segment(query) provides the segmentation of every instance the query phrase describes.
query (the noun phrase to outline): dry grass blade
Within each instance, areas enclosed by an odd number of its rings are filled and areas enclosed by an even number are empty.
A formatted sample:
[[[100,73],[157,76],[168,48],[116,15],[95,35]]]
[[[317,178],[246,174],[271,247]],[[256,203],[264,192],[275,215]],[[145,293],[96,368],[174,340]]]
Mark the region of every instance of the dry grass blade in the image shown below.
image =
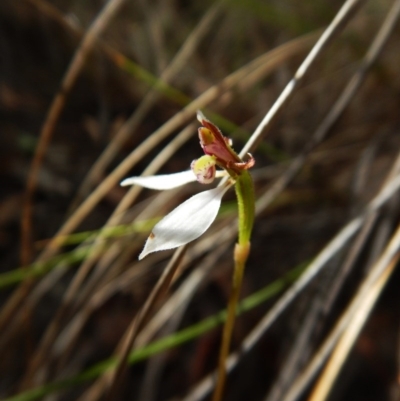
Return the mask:
[[[68,68],[61,83],[60,90],[56,95],[51,105],[46,119],[41,130],[40,139],[35,153],[27,183],[26,198],[23,209],[22,224],[22,251],[21,264],[24,266],[29,264],[32,259],[32,253],[31,249],[32,245],[32,199],[37,183],[37,177],[54,130],[65,104],[67,97],[73,86],[84,64],[89,53],[92,49],[98,37],[104,30],[123,4],[125,0],[109,0],[87,31]]]
[[[358,0],[347,0],[336,15],[333,21],[332,21],[296,72],[294,77],[287,85],[279,97],[263,119],[253,134],[240,153],[240,156],[243,157],[249,152],[253,151],[272,126],[273,123],[287,104],[295,92],[306,76],[309,70],[328,45],[337,37],[346,25],[353,17],[357,10],[366,1]]]
[[[64,106],[68,94],[75,82],[85,61],[97,38],[120,8],[125,0],[109,0],[88,30],[67,70],[61,84],[61,88],[54,98],[41,131],[40,138],[32,163],[27,181],[27,186],[21,221],[22,223],[22,243],[21,247],[22,251],[21,261],[23,266],[27,265],[31,262],[32,256],[32,199],[36,186],[38,174],[57,122]],[[13,295],[1,311],[0,322],[0,327],[4,327],[17,307],[29,292],[31,287],[31,283],[26,281]]]
[[[118,131],[110,143],[94,164],[82,183],[77,195],[78,200],[87,193],[91,186],[99,181],[107,167],[117,154],[121,147],[134,132],[156,102],[160,97],[160,93],[157,89],[157,82],[154,88],[151,88],[147,95],[143,99],[129,119]],[[161,74],[159,79],[159,83],[169,83],[179,72],[184,66],[187,61],[192,55],[204,36],[208,31],[221,10],[222,2],[216,2],[207,12],[186,40],[174,58]]]
[[[380,215],[380,211],[376,211],[367,218],[362,228],[351,246],[344,262],[339,264],[333,260],[333,264],[339,265],[329,269],[331,272],[320,278],[314,286],[319,286],[317,294],[315,294],[305,307],[306,311],[306,317],[298,320],[302,322],[299,328],[296,328],[296,333],[293,345],[290,348],[289,354],[280,368],[279,373],[265,399],[267,401],[279,401],[289,388],[302,368],[305,360],[309,359],[313,351],[313,344],[318,336],[318,332],[329,314],[333,310],[334,302],[338,297],[345,281],[351,271],[355,271],[356,263],[361,257],[366,248],[366,243],[372,235],[371,233]],[[372,153],[371,148],[375,149],[377,140],[372,140],[374,146],[369,146],[364,153],[362,158],[363,166],[359,170],[361,174],[357,175],[356,180],[358,192],[361,192],[361,182],[365,182],[367,175],[366,163],[372,163]],[[386,241],[387,237],[379,236],[383,239],[379,241],[374,240],[374,245],[378,242]],[[388,224],[384,224],[384,228],[387,228]],[[397,199],[393,198],[392,203]]]
[[[265,399],[265,401],[281,400],[282,395],[284,391],[292,381],[301,365],[301,361],[310,354],[310,338],[312,338],[315,330],[315,326],[321,316],[320,312],[321,306],[321,294],[322,290],[320,288],[318,296],[313,297],[311,305],[307,305],[307,310],[304,317],[302,319],[302,323],[291,347],[289,354],[286,358],[282,369],[276,380],[274,380],[274,384],[268,395]]]
[[[160,308],[138,336],[136,343],[137,347],[141,347],[149,343],[151,340],[172,317],[178,309],[188,304],[200,285],[215,266],[218,260],[227,250],[227,248],[231,245],[230,241],[221,245],[209,255],[205,259],[185,280],[180,286]]]
[[[372,286],[344,332],[338,341],[327,364],[308,401],[321,401],[326,400],[332,387],[356,340],[378,298],[394,270],[399,259],[398,255],[390,263],[387,268]]]
[[[352,320],[353,326],[349,328],[350,334],[343,334],[343,344],[339,346],[341,351],[337,351],[342,363],[343,359],[346,350],[349,351],[352,342],[354,342],[357,331],[361,329],[361,325],[365,320],[379,294],[394,268],[395,264],[391,263],[388,269],[381,278],[380,282],[376,284],[365,302],[367,306],[361,310],[357,316],[358,319]],[[336,359],[331,366],[327,368],[326,381],[322,377],[316,391],[316,397],[326,396],[328,388],[333,382],[335,376],[339,371],[340,364]],[[304,388],[307,384],[304,374],[295,383],[288,392],[288,400],[294,400]],[[390,187],[392,181],[399,177],[400,165],[400,157],[398,157],[387,179],[386,188]],[[378,209],[372,211],[365,221],[364,227],[367,231],[377,216]],[[317,364],[312,365],[313,361],[308,367],[314,366],[308,372],[307,378],[311,379],[316,372],[318,368]],[[355,256],[351,254],[347,262],[351,264]],[[359,238],[360,243],[364,241],[365,232]],[[319,360],[319,363],[323,363],[318,358],[319,353],[314,359],[314,361]],[[370,206],[376,205],[376,202],[371,202]],[[385,194],[385,188],[383,188],[381,194]],[[298,385],[303,378],[302,386]],[[379,194],[375,199],[379,200]],[[333,293],[338,292],[334,288]],[[328,352],[326,348],[324,352]]]
[[[322,316],[326,316],[339,292],[347,275],[354,266],[357,258],[364,249],[366,242],[380,211],[376,211],[367,218],[359,234],[355,240],[343,265],[336,275],[332,284],[330,277],[328,279],[329,283],[327,289],[325,284],[322,289],[325,299],[321,300],[320,298],[315,297],[305,320],[302,324],[300,329],[300,333],[297,337],[289,356],[282,367],[280,375],[266,398],[269,401],[280,400],[288,390],[302,368],[302,362],[305,358],[305,354],[310,359],[310,347],[311,349],[310,339],[317,323],[321,324],[321,309],[323,312]]]
[[[392,20],[383,23],[382,28],[378,33],[375,39],[367,52],[356,73],[351,79],[343,91],[341,95],[332,107],[327,115],[317,129],[301,154],[294,159],[291,163],[288,169],[274,184],[272,188],[258,199],[257,207],[261,210],[265,209],[287,185],[300,170],[306,160],[307,157],[326,136],[333,125],[338,119],[350,102],[356,93],[365,78],[368,71],[378,56],[389,36],[393,27],[393,22],[396,21],[396,13],[389,13],[388,16]]]
[[[393,271],[398,259],[398,254],[400,247],[400,225],[390,241],[384,252],[368,274],[346,310],[305,370],[295,382],[292,387],[282,400],[285,401],[292,401],[296,400],[313,378],[343,334],[343,342],[338,347],[338,354],[333,358],[340,358],[331,365],[326,373],[333,376],[324,384],[328,384],[335,374],[338,367],[335,362],[340,363],[340,359],[350,348],[351,344],[355,339],[358,330],[365,320],[373,306],[383,287]],[[321,388],[321,393],[318,392],[317,396],[326,394]],[[354,319],[355,319],[354,327],[351,323]],[[362,306],[367,305],[365,309]]]
[[[46,377],[45,372],[49,373],[49,367],[53,361],[50,351],[60,332],[63,328],[62,322],[74,313],[78,313],[83,307],[83,320],[80,314],[76,315],[78,324],[72,321],[73,333],[69,332],[68,337],[68,342],[61,341],[67,349],[70,349],[84,324],[86,319],[93,310],[94,306],[99,304],[98,293],[104,294],[101,280],[111,265],[110,261],[121,252],[120,243],[116,243],[104,252],[104,244],[102,238],[98,238],[92,246],[87,258],[83,263],[65,293],[60,307],[43,335],[40,343],[34,355],[31,359],[30,364],[26,376],[26,381],[33,377],[41,365],[41,376],[44,381]],[[157,164],[163,163],[168,154],[176,150],[177,144],[192,134],[194,127],[189,127],[179,135],[158,155],[148,167],[150,169],[155,168]],[[34,299],[30,298],[27,302],[36,304],[40,298],[40,294],[45,294],[54,283],[52,279],[52,275],[48,275],[45,280],[41,283],[40,288],[34,292]],[[97,267],[94,273],[83,286],[84,281],[87,277],[93,265],[100,256],[102,256],[102,262]],[[59,274],[55,271],[54,277],[59,278]],[[136,247],[131,247],[134,253]],[[107,277],[105,280],[107,288]],[[52,356],[57,356],[57,352]],[[110,294],[108,287],[107,293]],[[82,243],[81,247],[86,245]],[[117,216],[122,217],[119,213]],[[104,228],[108,226],[107,223]]]
[[[179,252],[176,252],[161,276],[147,299],[145,304],[139,313],[130,325],[118,348],[118,364],[115,370],[108,372],[97,381],[80,399],[88,401],[99,399],[102,394],[106,391],[108,400],[118,399],[118,387],[123,377],[127,364],[128,357],[140,330],[150,317],[153,311],[155,305],[163,296],[167,290],[180,263],[185,251],[185,247],[181,247]]]
[[[94,293],[90,299],[85,302],[81,309],[76,312],[72,318],[59,334],[51,350],[51,358],[58,358],[57,371],[60,371],[68,359],[76,343],[83,328],[92,314],[109,300],[113,296],[122,291],[127,291],[132,285],[137,283],[146,273],[150,267],[150,262],[143,263],[139,266],[135,266],[135,269],[129,269],[103,286]],[[161,255],[157,256],[160,262],[165,258]]]

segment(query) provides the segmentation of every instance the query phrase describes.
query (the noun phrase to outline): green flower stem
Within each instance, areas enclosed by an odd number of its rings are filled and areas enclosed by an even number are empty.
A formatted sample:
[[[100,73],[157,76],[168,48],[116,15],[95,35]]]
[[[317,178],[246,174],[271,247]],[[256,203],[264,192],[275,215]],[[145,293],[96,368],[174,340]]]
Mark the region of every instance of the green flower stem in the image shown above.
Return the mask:
[[[238,224],[239,236],[238,240],[239,244],[244,245],[250,242],[251,234],[253,226],[254,221],[255,207],[255,200],[253,183],[252,178],[250,174],[247,170],[244,170],[239,177],[236,182],[235,187],[238,203],[238,210],[239,220]]]
[[[213,396],[213,401],[219,401],[222,399],[226,378],[226,370],[225,365],[229,352],[231,341],[240,294],[246,262],[250,251],[250,243],[251,233],[254,221],[255,205],[255,201],[253,184],[251,176],[248,171],[244,170],[238,178],[235,185],[238,203],[238,242],[235,247],[234,254],[234,261],[235,263],[232,284],[232,290],[228,301],[227,316],[223,331],[218,367],[218,376],[216,385]]]

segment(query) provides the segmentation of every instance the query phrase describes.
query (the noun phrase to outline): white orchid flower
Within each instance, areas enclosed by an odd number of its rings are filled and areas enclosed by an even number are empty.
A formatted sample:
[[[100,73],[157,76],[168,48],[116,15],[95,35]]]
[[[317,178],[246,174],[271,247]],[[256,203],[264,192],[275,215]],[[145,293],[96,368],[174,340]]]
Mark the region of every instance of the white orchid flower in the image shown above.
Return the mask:
[[[152,252],[171,249],[184,245],[198,238],[208,229],[215,219],[218,213],[223,195],[234,183],[234,179],[241,170],[251,168],[254,164],[254,160],[251,156],[247,162],[243,162],[230,146],[230,141],[222,135],[218,128],[205,118],[199,111],[197,116],[203,127],[199,128],[200,143],[205,153],[201,158],[192,162],[190,170],[173,174],[142,177],[131,177],[121,181],[121,186],[138,185],[149,189],[162,190],[172,189],[196,180],[203,184],[211,183],[217,177],[229,174],[233,179],[229,180],[224,185],[196,194],[177,207],[155,225],[147,240],[143,250],[139,256],[139,261]],[[223,171],[216,171],[216,166],[223,167]]]

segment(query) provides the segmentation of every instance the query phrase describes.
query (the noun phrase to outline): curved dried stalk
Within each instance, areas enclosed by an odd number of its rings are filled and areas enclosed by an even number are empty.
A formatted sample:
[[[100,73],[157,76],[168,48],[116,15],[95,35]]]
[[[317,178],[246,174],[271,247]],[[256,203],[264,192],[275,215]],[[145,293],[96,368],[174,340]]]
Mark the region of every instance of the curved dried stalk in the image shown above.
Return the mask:
[[[398,254],[390,263],[375,283],[371,287],[368,293],[363,300],[359,308],[349,322],[349,324],[339,339],[325,368],[311,394],[308,401],[322,401],[326,399],[332,387],[358,336],[374,306],[377,299],[381,293],[394,270],[399,259]]]
[[[109,22],[117,12],[125,0],[109,0],[98,15],[88,30],[73,58],[62,81],[60,90],[54,98],[45,121],[41,130],[39,142],[32,163],[27,181],[27,187],[23,206],[21,222],[21,261],[23,266],[27,265],[31,262],[32,256],[32,199],[36,188],[37,176],[56,125],[65,103],[66,98],[82,68],[85,62],[87,56],[91,50],[96,39],[106,27]],[[1,311],[0,318],[0,328],[3,328],[30,290],[32,286],[32,281],[27,281],[16,290]]]
[[[84,280],[89,273],[96,256],[104,253],[104,246],[101,238],[94,243],[87,260],[81,266],[64,295],[61,305],[43,335],[39,345],[36,350],[34,356],[32,357],[27,371],[25,380],[29,380],[38,370],[40,365],[42,380],[46,380],[46,375],[44,374],[53,360],[52,356],[49,352],[52,345],[56,339],[62,326],[62,321],[83,307],[84,303],[88,301],[89,296],[96,296],[95,287],[102,275],[110,264],[105,260],[96,270],[94,274],[86,284],[84,288],[81,288]],[[106,250],[103,258],[111,258],[120,252],[118,241]],[[76,330],[83,327],[83,321],[80,326],[74,326],[74,336],[69,337],[69,344],[73,343],[80,332]],[[41,294],[46,293],[49,289],[48,285],[42,285],[40,289]],[[170,151],[176,147],[167,145],[166,149]],[[36,305],[38,298],[38,292],[35,292]],[[50,284],[54,281],[50,279],[46,282]],[[165,152],[161,152],[159,156],[165,155]],[[158,162],[162,157],[153,160]],[[163,195],[163,202],[167,196]],[[174,196],[171,192],[168,196]],[[188,135],[185,129],[184,134]],[[132,247],[133,252],[136,249]],[[148,207],[151,207],[151,202]]]
[[[341,353],[349,349],[357,334],[358,329],[362,327],[356,327],[362,325],[372,308],[383,287],[390,277],[399,258],[400,240],[400,225],[392,237],[384,252],[363,281],[359,289],[335,326],[314,357],[283,399],[283,401],[295,401],[298,397],[305,389],[322,365],[337,343],[337,353],[334,357],[333,364],[328,369],[326,374],[333,375],[326,380],[330,381],[334,376],[338,367],[335,363],[340,363]],[[315,395],[316,397],[323,396],[326,389],[320,387]],[[341,343],[337,342],[341,339]]]
[[[41,130],[39,141],[29,173],[27,183],[26,198],[23,206],[22,225],[22,248],[21,263],[24,267],[31,262],[32,257],[32,253],[31,249],[32,245],[32,199],[36,186],[38,173],[41,166],[56,125],[63,109],[68,95],[72,88],[87,58],[95,43],[97,38],[104,30],[123,4],[125,0],[109,0],[100,12],[86,33],[73,58],[61,82],[61,86],[52,103],[45,121]]]
[[[296,72],[293,78],[287,85],[266,115],[242,150],[239,156],[243,157],[249,152],[253,151],[257,145],[265,136],[282,110],[286,106],[298,87],[304,80],[307,75],[307,73],[326,47],[337,37],[354,15],[358,9],[366,0],[347,0],[336,15],[306,58]]]
[[[70,322],[64,327],[57,337],[51,350],[50,358],[60,358],[57,362],[57,373],[68,359],[69,355],[77,341],[80,333],[90,316],[110,298],[120,291],[125,291],[131,288],[134,284],[137,285],[141,278],[145,276],[150,266],[154,263],[160,262],[165,259],[165,255],[159,254],[156,258],[139,265],[134,268],[125,270],[122,274],[103,286],[95,292],[91,298],[85,303],[81,309],[76,312]]]
[[[168,289],[171,282],[185,252],[186,247],[181,247],[174,255],[168,265],[163,272],[145,303],[143,307],[130,325],[118,347],[118,357],[119,361],[116,369],[108,372],[101,377],[98,382],[93,385],[78,401],[83,400],[88,401],[98,399],[100,395],[104,393],[104,387],[107,393],[107,399],[112,400],[117,399],[118,392],[120,383],[123,378],[127,364],[127,360],[139,332],[144,325],[149,319],[157,302],[161,300],[164,294]]]
[[[109,144],[92,167],[83,181],[78,191],[77,198],[74,203],[78,203],[78,200],[87,194],[92,184],[98,182],[109,165],[115,157],[123,145],[136,130],[141,122],[154,105],[161,95],[157,89],[159,83],[168,83],[173,80],[185,65],[188,60],[193,54],[206,33],[209,31],[210,27],[218,16],[221,10],[222,2],[216,2],[206,13],[188,37],[174,58],[167,67],[161,74],[158,82],[150,90],[142,100],[126,123],[120,128]]]

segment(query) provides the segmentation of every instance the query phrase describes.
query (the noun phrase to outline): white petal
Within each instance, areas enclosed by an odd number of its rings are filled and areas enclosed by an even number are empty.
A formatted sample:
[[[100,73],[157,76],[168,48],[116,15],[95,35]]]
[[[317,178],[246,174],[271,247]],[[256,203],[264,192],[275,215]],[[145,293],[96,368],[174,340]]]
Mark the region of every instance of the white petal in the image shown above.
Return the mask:
[[[175,188],[191,182],[197,181],[196,175],[194,174],[192,170],[188,170],[182,172],[171,174],[148,176],[131,177],[124,180],[120,183],[121,186],[138,185],[146,188],[158,190],[166,190]],[[228,174],[224,170],[216,172],[216,177],[222,177]]]
[[[231,185],[229,184],[199,193],[190,198],[176,208],[159,222],[153,229],[148,239],[142,252],[139,256],[139,260],[143,258],[151,252],[175,248],[188,243],[201,236],[210,226],[216,217],[224,194]]]
[[[190,170],[186,171],[180,172],[179,173],[169,174],[162,175],[150,176],[131,177],[124,180],[120,184],[121,186],[138,185],[146,188],[158,190],[166,190],[175,188],[181,186],[190,182],[196,181],[196,177],[194,173]]]

